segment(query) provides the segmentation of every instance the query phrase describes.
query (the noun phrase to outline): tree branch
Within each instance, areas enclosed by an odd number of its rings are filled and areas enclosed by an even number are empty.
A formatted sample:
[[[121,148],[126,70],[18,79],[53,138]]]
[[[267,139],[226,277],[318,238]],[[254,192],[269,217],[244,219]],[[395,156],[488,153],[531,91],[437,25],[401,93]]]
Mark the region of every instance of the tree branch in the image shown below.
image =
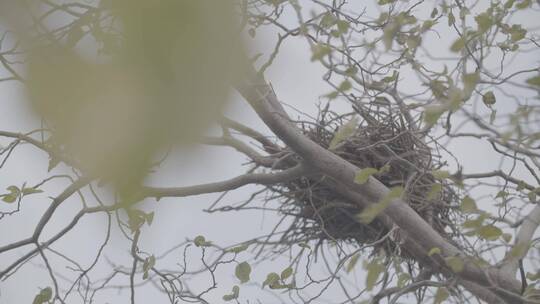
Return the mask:
[[[153,197],[157,198],[168,197],[182,197],[203,194],[228,191],[250,184],[269,185],[289,181],[308,174],[309,170],[302,165],[298,165],[290,169],[274,173],[250,173],[238,176],[234,178],[224,181],[206,184],[183,187],[160,188],[156,187],[143,187],[143,195],[146,197]]]
[[[354,183],[354,177],[359,168],[320,146],[305,136],[291,121],[279,102],[271,86],[267,84],[263,76],[258,74],[251,69],[249,79],[237,85],[237,89],[256,111],[259,116],[274,133],[294,151],[304,159],[308,164],[322,173],[336,180],[340,187],[344,187],[358,194],[358,198],[355,202],[363,208],[379,201],[388,194],[389,189],[377,179],[370,177],[367,183],[361,185]],[[457,256],[466,257],[464,253],[442,237],[409,206],[402,199],[394,199],[383,213],[381,217],[388,217],[386,224],[394,223],[402,229],[408,236],[404,245],[420,260],[424,260],[427,253],[431,248],[440,248],[441,256],[431,260],[439,271],[444,268],[447,275],[451,272],[445,264],[444,258]],[[465,262],[464,271],[454,274],[464,279],[472,281],[489,288],[510,301],[517,300],[508,294],[514,293],[518,298],[521,284],[512,276],[499,272],[494,268],[481,268],[472,262]],[[510,292],[498,292],[499,288]]]

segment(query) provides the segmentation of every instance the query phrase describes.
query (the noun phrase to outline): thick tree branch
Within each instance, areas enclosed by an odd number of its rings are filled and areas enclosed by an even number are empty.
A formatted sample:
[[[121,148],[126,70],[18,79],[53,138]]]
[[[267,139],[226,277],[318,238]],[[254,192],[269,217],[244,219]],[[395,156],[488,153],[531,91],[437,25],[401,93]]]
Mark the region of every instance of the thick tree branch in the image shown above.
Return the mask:
[[[366,184],[361,185],[354,183],[354,177],[359,168],[320,146],[302,134],[298,128],[293,124],[279,102],[273,90],[263,77],[251,70],[249,79],[236,87],[272,131],[294,151],[302,157],[308,164],[322,173],[336,180],[339,185],[359,194],[357,202],[363,208],[379,201],[387,195],[390,190],[383,184],[371,176]],[[433,260],[437,269],[446,268],[446,272],[450,271],[444,265],[444,258],[457,256],[466,257],[464,253],[442,237],[409,206],[400,199],[394,199],[383,213],[381,217],[389,217],[384,221],[387,225],[393,222],[409,235],[404,245],[422,261],[429,249],[437,247],[441,250],[441,257]],[[458,276],[492,289],[500,294],[499,289],[505,290],[510,292],[502,292],[502,296],[511,301],[516,299],[508,294],[514,293],[518,296],[521,284],[510,275],[498,272],[495,268],[482,269],[472,262],[466,262],[464,269]]]

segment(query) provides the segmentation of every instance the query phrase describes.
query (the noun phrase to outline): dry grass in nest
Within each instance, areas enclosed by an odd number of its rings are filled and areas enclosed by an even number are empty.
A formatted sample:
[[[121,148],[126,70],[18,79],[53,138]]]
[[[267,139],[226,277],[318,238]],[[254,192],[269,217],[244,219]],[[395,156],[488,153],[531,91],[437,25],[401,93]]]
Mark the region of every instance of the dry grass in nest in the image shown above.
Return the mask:
[[[447,238],[451,240],[450,229],[445,229],[452,221],[450,217],[452,206],[456,206],[457,197],[454,192],[451,185],[435,178],[431,172],[441,167],[440,159],[431,149],[410,130],[402,117],[387,111],[376,111],[376,115],[363,113],[362,118],[353,134],[333,149],[335,153],[360,168],[381,168],[386,165],[387,170],[373,176],[389,187],[401,186],[405,189],[404,200],[437,231]],[[282,237],[281,241],[289,244],[317,240],[319,245],[327,241],[342,241],[362,245],[377,242],[390,231],[377,219],[366,225],[359,222],[356,216],[363,210],[326,186],[319,180],[302,178],[271,188],[272,193],[284,202],[279,209],[282,213],[294,217],[292,224]],[[321,146],[328,148],[339,127],[351,119],[351,115],[341,116],[324,110],[316,123],[302,122],[300,126],[306,135]],[[377,252],[381,248],[388,252],[395,252],[396,244],[388,238],[374,246]],[[437,183],[441,185],[440,192],[432,190]],[[405,258],[406,253],[400,253]]]

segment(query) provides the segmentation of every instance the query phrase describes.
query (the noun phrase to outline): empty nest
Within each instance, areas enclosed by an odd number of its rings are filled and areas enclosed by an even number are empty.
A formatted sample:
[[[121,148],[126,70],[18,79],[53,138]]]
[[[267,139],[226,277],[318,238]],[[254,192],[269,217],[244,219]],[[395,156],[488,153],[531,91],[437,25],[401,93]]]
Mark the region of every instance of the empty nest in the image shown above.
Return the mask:
[[[323,109],[315,122],[299,122],[299,126],[309,138],[324,148],[328,148],[339,129],[354,116],[361,117],[353,133],[334,148],[333,152],[360,168],[387,168],[382,172],[373,176],[389,187],[400,186],[404,188],[403,200],[408,204],[438,232],[446,238],[452,239],[452,230],[448,227],[452,222],[451,215],[458,199],[451,185],[435,177],[432,173],[442,167],[441,160],[425,142],[417,137],[400,113],[394,113],[388,108],[382,110],[378,108],[368,114],[365,110],[343,116]],[[292,223],[282,236],[280,242],[286,244],[316,241],[317,247],[325,242],[343,242],[354,243],[360,246],[376,242],[374,249],[378,252],[381,248],[390,253],[398,249],[395,242],[388,238],[381,240],[390,231],[377,219],[366,225],[359,222],[356,216],[363,211],[359,206],[351,202],[322,183],[322,178],[316,179],[303,177],[271,188],[272,198],[278,198],[282,203],[279,208],[281,213],[293,217]],[[407,257],[406,252],[397,251],[401,256]]]

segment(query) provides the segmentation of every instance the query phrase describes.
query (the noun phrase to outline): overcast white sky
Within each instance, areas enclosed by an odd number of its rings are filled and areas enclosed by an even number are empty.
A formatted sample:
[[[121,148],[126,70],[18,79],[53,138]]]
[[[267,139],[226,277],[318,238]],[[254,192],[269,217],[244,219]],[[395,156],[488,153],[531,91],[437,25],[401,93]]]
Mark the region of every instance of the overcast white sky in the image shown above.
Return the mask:
[[[155,211],[154,225],[144,229],[141,239],[141,248],[147,252],[157,255],[169,249],[173,245],[201,234],[221,245],[227,245],[261,235],[276,222],[277,217],[271,213],[252,212],[208,214],[200,211],[214,201],[217,195],[202,195],[196,197],[163,199],[158,202],[148,201],[143,203],[145,209]],[[272,67],[268,70],[267,75],[280,99],[298,109],[310,114],[316,114],[319,97],[331,90],[320,78],[325,71],[318,63],[310,62],[309,49],[304,40],[294,39],[286,42]],[[175,149],[160,171],[148,179],[148,184],[164,186],[176,186],[217,181],[244,173],[247,167],[241,165],[247,159],[227,148],[193,147]],[[27,197],[22,206],[22,214],[4,218],[0,223],[0,246],[30,235],[41,215],[50,202],[49,196],[54,196],[64,189],[66,182],[54,181],[44,187],[45,193]],[[13,156],[0,171],[0,189],[4,189],[10,185],[35,184],[47,176],[48,156],[27,145],[17,148]],[[88,266],[104,235],[106,221],[103,215],[85,217],[73,231],[52,247]],[[1,82],[0,87],[0,130],[23,132],[39,127],[39,121],[25,100],[23,88],[14,82]],[[41,260],[37,257],[31,264],[23,267],[9,280],[0,282],[0,304],[30,303],[39,289],[51,285],[47,272],[43,270]],[[499,161],[498,157],[488,152],[488,146],[483,144],[472,145],[466,141],[455,141],[449,147],[469,172],[480,172],[493,169],[493,163]],[[239,95],[233,92],[225,114],[260,130],[267,130]],[[63,204],[46,230],[49,234],[63,225],[80,208],[80,200],[76,195]],[[218,288],[209,299],[211,303],[220,303],[222,295],[229,292],[232,286],[239,283],[234,278],[234,270],[232,266],[223,268],[218,273]],[[106,252],[107,259],[129,266],[128,254],[129,244],[119,236],[114,234]],[[268,272],[284,269],[287,265],[286,259],[264,263],[254,268],[253,281],[262,282]],[[128,303],[129,289],[118,292],[112,290],[104,293],[96,298],[96,303]],[[437,54],[447,54],[450,41],[429,33],[423,42]],[[266,51],[272,48],[276,37],[274,32],[259,31],[252,48]],[[242,286],[242,295],[249,294],[265,303],[275,303],[276,299],[258,286]],[[143,287],[137,293],[138,303],[165,303],[152,287]],[[226,196],[226,202],[239,202],[246,198],[255,188],[250,186],[235,191]],[[533,52],[515,59],[514,65],[516,69],[529,65],[538,65],[538,59]],[[158,267],[174,267],[179,261],[181,252],[175,252],[168,260],[158,262]],[[15,253],[0,257],[0,269],[18,255],[29,249],[22,248]],[[538,27],[538,13],[524,16],[520,23]],[[208,282],[209,276],[203,276],[191,284],[194,289],[203,288]],[[511,110],[513,106],[503,100],[496,105],[499,112]],[[335,303],[331,291],[315,303]],[[102,265],[93,273],[94,279],[106,274],[107,265]],[[58,167],[53,173],[70,173],[66,168]],[[346,108],[345,101],[335,100],[339,107]],[[127,277],[123,276],[117,283],[128,283]],[[301,115],[287,108],[292,117]],[[0,137],[0,145],[6,145],[8,141]],[[365,284],[360,276],[356,284]],[[12,206],[0,205],[2,211]],[[291,13],[290,22],[294,23],[296,19]],[[404,76],[403,86],[407,86],[407,80]],[[244,253],[243,257],[248,258],[250,254]],[[285,303],[291,303],[285,296]]]

